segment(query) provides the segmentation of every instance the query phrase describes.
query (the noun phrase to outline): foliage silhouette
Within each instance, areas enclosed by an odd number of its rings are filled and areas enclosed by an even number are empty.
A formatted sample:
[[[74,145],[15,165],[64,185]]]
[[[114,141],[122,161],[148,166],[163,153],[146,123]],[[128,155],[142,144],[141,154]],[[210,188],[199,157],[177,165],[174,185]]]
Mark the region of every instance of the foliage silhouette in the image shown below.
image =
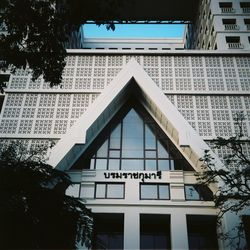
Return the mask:
[[[1,149],[0,160],[0,194],[1,198],[0,203],[0,249],[75,249],[78,244],[84,244],[89,247],[91,243],[92,227],[92,220],[91,213],[85,206],[81,200],[77,198],[65,195],[65,189],[72,183],[68,175],[61,171],[54,169],[43,161],[41,155],[42,151],[45,152],[45,148],[32,150],[27,150],[24,144],[17,141]]]

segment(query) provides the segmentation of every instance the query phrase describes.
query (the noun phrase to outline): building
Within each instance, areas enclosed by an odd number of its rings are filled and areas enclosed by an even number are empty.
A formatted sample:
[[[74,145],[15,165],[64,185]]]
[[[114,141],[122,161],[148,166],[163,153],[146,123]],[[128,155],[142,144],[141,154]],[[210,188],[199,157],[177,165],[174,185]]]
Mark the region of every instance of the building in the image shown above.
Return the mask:
[[[249,37],[249,33],[250,27],[249,28],[250,20],[249,18],[250,14],[250,8],[249,1],[245,0],[240,1],[236,0],[231,1],[223,0],[208,0],[206,1],[200,1],[199,11],[196,17],[196,21],[188,25],[186,35],[186,48],[190,49],[215,50],[235,49],[248,50],[250,49]]]
[[[200,170],[201,164],[199,160],[211,144],[211,140],[219,136],[229,136],[234,134],[236,130],[234,119],[236,113],[242,111],[247,117],[244,126],[245,133],[250,135],[250,57],[249,42],[244,38],[244,46],[227,46],[225,41],[220,43],[227,35],[231,36],[248,37],[250,33],[245,30],[220,31],[216,28],[224,18],[212,11],[230,2],[202,1],[200,5],[200,13],[206,7],[206,15],[211,10],[216,34],[215,38],[208,36],[205,47],[192,47],[196,50],[183,49],[193,42],[196,46],[196,38],[180,40],[148,39],[101,40],[85,39],[81,49],[69,49],[61,87],[51,87],[41,78],[33,82],[27,70],[18,70],[10,76],[1,113],[0,128],[1,144],[14,139],[20,139],[30,147],[49,145],[53,140],[56,144],[50,153],[50,164],[69,173],[75,184],[67,190],[68,194],[83,197],[95,216],[95,237],[94,248],[155,249],[191,249],[196,248],[235,249],[234,245],[229,246],[227,241],[217,239],[216,218],[217,212],[211,199],[212,193],[216,191],[216,186],[205,188],[198,186],[193,172]],[[250,216],[249,209],[238,216],[230,214],[223,218],[222,230],[228,230],[241,221],[242,215]],[[222,166],[221,158],[229,152],[219,151],[212,153],[218,167]],[[232,6],[247,6],[250,2],[244,1],[232,1]],[[238,12],[229,19],[243,20],[247,18],[247,14],[237,16]],[[250,231],[246,226],[244,246]],[[207,48],[207,41],[216,41]],[[250,153],[250,146],[246,145],[245,151]]]

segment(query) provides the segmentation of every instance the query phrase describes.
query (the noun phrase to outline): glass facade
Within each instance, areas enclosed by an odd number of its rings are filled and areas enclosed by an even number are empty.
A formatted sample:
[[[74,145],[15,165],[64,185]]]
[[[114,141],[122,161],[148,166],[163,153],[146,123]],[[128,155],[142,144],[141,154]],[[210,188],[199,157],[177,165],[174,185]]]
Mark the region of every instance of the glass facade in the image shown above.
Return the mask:
[[[167,137],[148,113],[141,107],[137,105],[131,107],[122,115],[114,120],[112,128],[107,129],[105,136],[105,140],[101,145],[97,146],[97,151],[91,158],[90,169],[109,170],[114,170],[131,171],[135,170],[140,171],[146,170],[147,171],[155,171],[159,170],[163,171],[176,170],[192,170],[191,167]]]
[[[97,213],[95,214],[94,215],[94,220],[93,245],[92,249],[123,249],[124,233],[124,215],[122,214]]]
[[[194,184],[192,185],[185,185],[185,196],[186,200],[194,201],[197,200],[212,201],[213,199],[213,194],[211,190],[207,187],[202,185]]]
[[[189,249],[214,249],[214,250],[218,249],[218,245],[216,224],[216,216],[194,215],[187,215],[187,227],[188,235]]]
[[[146,184],[141,184],[140,187],[140,198],[141,200],[145,199],[145,200],[149,199],[162,200],[169,200],[170,198],[170,192],[169,185],[167,184],[158,184],[148,183]]]
[[[171,248],[170,235],[170,216],[166,215],[146,214],[141,214],[140,217],[140,249],[169,249]]]

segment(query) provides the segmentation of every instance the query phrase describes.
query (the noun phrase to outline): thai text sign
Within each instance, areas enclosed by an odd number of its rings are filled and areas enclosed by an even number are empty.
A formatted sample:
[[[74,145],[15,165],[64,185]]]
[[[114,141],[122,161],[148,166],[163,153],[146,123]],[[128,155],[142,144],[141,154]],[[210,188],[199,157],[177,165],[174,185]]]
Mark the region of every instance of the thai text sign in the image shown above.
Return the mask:
[[[162,172],[160,171],[158,171],[154,173],[150,172],[142,173],[144,172],[132,172],[134,173],[126,172],[104,172],[105,179],[138,179],[144,182],[144,180],[161,179],[162,177]]]

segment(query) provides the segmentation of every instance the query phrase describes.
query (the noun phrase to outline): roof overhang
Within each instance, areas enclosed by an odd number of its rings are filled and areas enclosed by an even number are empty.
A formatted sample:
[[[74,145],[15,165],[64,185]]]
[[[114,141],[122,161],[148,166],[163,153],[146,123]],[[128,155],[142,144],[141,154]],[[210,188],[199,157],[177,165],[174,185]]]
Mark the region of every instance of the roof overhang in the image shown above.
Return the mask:
[[[132,58],[129,63],[125,66],[96,100],[61,139],[52,150],[49,160],[49,164],[62,170],[68,170],[79,158],[113,117],[131,96],[141,103],[166,134],[188,161],[194,169],[199,170],[201,163],[199,160],[204,154],[204,150],[211,150],[203,140],[189,124],[180,113],[137,62]],[[211,152],[211,153],[217,164],[222,165],[218,157]]]

